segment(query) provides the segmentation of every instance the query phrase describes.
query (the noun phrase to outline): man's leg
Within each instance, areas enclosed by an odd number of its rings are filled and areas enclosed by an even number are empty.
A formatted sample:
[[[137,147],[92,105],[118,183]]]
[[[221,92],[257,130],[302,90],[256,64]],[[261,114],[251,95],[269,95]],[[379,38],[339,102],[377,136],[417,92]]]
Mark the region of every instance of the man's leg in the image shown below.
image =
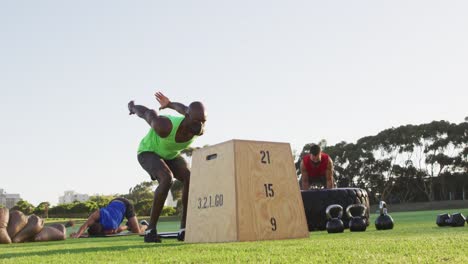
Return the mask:
[[[140,225],[136,216],[135,216],[128,218],[128,227],[130,230],[130,232],[136,233],[140,233],[144,232],[147,228],[147,226],[145,225]]]
[[[36,242],[43,241],[50,241],[65,240],[66,238],[66,229],[64,225],[62,224],[55,224],[48,226],[44,226],[42,230],[34,237],[34,241]]]
[[[9,215],[9,220],[7,228],[7,230],[9,237],[13,240],[14,237],[27,225],[28,221],[28,217],[21,212],[22,211],[12,210]]]
[[[8,224],[9,220],[9,209],[7,208],[0,208],[0,244],[9,244],[11,243],[11,239],[8,234],[7,229]]]
[[[187,209],[188,199],[190,180],[190,171],[188,167],[187,163],[183,157],[180,156],[174,159],[166,161],[175,178],[183,183],[182,200],[183,209],[181,222],[180,224],[180,228],[185,228],[186,224]]]
[[[147,228],[147,225],[142,225],[139,223],[135,213],[134,206],[128,199],[120,197],[115,199],[115,200],[119,200],[123,202],[125,204],[126,208],[125,217],[127,220],[127,225],[130,230],[130,232],[136,233],[140,233],[144,232]]]
[[[159,184],[155,190],[154,195],[149,225],[147,229],[155,230],[163,207],[169,191],[172,185],[172,173],[169,168],[166,164],[157,154],[149,152],[143,152],[138,155],[138,159],[141,165],[150,175],[153,180],[157,180]]]

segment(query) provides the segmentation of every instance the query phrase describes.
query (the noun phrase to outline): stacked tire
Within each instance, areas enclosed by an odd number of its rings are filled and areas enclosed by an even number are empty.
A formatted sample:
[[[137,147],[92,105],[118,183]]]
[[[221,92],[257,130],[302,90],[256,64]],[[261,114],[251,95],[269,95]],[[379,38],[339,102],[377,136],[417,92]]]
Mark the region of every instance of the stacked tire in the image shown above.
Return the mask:
[[[367,227],[369,224],[369,215],[370,211],[369,204],[369,198],[367,193],[365,190],[357,188],[337,188],[335,189],[318,189],[303,191],[301,193],[308,225],[309,231],[320,230],[325,230],[327,220],[325,211],[328,206],[334,204],[339,204],[345,209],[352,204],[362,204],[366,206],[365,220]],[[349,227],[349,217],[344,213],[342,220],[346,229]]]

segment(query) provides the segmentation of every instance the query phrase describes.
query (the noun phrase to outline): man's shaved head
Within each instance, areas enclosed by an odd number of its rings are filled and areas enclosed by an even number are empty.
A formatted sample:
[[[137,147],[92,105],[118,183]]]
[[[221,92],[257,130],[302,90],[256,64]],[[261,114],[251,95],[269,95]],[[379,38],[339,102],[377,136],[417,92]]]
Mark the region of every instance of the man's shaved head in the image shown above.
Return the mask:
[[[190,116],[192,120],[200,121],[202,122],[206,121],[206,114],[204,105],[200,102],[199,101],[195,101],[190,104],[187,111]]]
[[[190,123],[190,127],[193,134],[198,135],[202,135],[203,133],[204,128],[204,124],[206,120],[206,113],[204,105],[200,102],[199,101],[195,101],[190,104],[187,111],[186,118],[189,119]]]

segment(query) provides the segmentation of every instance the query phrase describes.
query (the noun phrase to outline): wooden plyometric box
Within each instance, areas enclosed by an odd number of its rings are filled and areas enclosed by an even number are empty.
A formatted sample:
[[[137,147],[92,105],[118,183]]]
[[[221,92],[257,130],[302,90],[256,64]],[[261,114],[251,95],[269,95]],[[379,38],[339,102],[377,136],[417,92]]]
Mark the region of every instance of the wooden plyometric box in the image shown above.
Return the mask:
[[[262,240],[271,240],[293,238],[305,238],[309,236],[305,214],[295,170],[291,149],[289,143],[284,143],[238,140],[233,140],[193,151],[185,241],[190,243],[203,242],[249,241]]]

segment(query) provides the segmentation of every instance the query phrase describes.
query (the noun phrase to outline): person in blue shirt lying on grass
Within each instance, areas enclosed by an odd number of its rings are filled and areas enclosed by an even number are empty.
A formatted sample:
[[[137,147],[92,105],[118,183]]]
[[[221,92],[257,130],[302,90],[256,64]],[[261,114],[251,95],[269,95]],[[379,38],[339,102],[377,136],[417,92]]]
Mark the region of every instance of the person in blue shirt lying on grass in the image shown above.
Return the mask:
[[[81,226],[77,232],[70,235],[73,238],[77,238],[81,237],[86,229],[88,236],[100,236],[116,234],[128,229],[133,233],[143,233],[146,229],[147,225],[140,225],[134,211],[134,208],[130,201],[124,198],[114,198],[107,206],[95,211],[90,215],[85,223]],[[128,220],[127,225],[120,226],[125,217]]]

